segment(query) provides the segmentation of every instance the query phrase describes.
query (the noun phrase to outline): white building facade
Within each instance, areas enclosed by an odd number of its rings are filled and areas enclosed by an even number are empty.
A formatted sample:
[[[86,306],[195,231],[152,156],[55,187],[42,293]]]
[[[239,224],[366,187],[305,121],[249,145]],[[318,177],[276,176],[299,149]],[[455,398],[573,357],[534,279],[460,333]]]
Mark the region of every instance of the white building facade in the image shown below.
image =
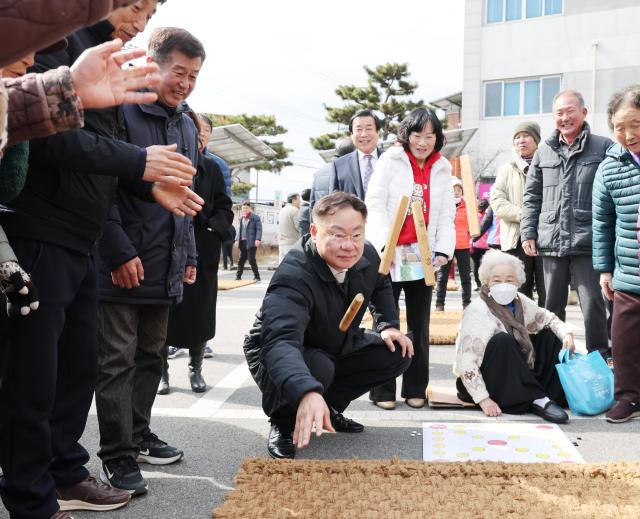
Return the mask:
[[[480,164],[496,157],[488,170],[495,170],[500,164],[509,160],[513,128],[521,121],[534,120],[540,124],[544,139],[554,128],[551,112],[551,99],[561,89],[576,89],[584,95],[589,114],[588,119],[594,133],[609,135],[606,113],[607,104],[613,92],[627,85],[640,82],[640,0],[466,0],[462,124],[462,128],[478,127],[478,131],[467,148]]]

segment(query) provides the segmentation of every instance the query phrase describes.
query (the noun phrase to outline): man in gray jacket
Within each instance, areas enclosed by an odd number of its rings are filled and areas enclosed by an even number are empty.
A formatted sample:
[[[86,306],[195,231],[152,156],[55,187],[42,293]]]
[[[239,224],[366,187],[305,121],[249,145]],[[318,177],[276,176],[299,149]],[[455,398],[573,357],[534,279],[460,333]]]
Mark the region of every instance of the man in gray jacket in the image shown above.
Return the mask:
[[[544,277],[547,292],[546,307],[564,321],[569,284],[573,284],[577,290],[585,325],[588,351],[600,350],[606,354],[608,341],[605,307],[599,284],[599,278],[592,266],[592,189],[594,176],[612,140],[591,134],[589,125],[585,120],[587,113],[583,97],[578,91],[566,90],[557,94],[553,101],[553,111],[556,127],[552,136],[540,145],[533,159],[527,176],[521,224],[521,239],[525,253],[531,256],[541,255],[543,259]]]

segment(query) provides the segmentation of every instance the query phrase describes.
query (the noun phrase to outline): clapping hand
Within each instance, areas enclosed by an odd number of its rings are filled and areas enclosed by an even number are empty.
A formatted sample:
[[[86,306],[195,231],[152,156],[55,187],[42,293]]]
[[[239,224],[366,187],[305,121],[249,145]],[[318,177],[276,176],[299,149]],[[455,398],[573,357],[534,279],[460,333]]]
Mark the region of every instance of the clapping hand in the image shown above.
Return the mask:
[[[16,261],[7,261],[0,264],[0,287],[7,297],[10,304],[9,313],[13,315],[19,315],[26,316],[32,311],[36,311],[39,306],[39,302],[38,293],[29,276],[20,266]]]

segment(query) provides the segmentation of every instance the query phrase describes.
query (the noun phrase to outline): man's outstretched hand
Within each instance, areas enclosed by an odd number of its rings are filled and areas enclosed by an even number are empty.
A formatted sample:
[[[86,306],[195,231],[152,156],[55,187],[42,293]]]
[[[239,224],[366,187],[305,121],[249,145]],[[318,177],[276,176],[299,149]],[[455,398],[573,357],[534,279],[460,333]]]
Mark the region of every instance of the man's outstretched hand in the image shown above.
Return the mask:
[[[293,443],[298,448],[304,448],[309,444],[314,424],[316,428],[316,437],[322,436],[323,429],[329,432],[335,433],[335,430],[331,424],[329,409],[322,395],[316,392],[311,392],[304,395],[299,404],[296,417],[296,422],[293,437]]]
[[[81,100],[84,108],[104,108],[121,104],[152,103],[158,98],[154,92],[139,92],[160,82],[159,66],[152,62],[147,62],[139,66],[130,67],[123,69],[123,65],[132,60],[146,55],[145,49],[134,49],[122,50],[123,42],[119,38],[84,51],[71,67],[72,80],[76,93]]]
[[[156,202],[169,211],[178,216],[195,216],[202,208],[204,204],[204,200],[187,187],[157,182],[153,184],[151,193]]]

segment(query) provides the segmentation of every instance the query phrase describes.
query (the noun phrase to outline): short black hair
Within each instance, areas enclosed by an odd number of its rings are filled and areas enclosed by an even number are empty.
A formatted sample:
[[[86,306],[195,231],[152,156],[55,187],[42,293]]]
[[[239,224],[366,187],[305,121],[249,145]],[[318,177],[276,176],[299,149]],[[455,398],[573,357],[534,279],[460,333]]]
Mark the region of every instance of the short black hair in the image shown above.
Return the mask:
[[[365,221],[368,213],[366,205],[362,200],[354,195],[341,191],[336,191],[321,198],[314,206],[312,213],[312,220],[316,222],[336,213],[339,210],[345,207],[351,207],[362,215]]]
[[[207,114],[202,113],[198,113],[198,116],[200,120],[209,126],[212,131],[213,128],[213,124],[211,120],[207,115]]]
[[[435,151],[440,151],[446,143],[441,122],[433,110],[426,108],[417,108],[410,112],[403,120],[400,124],[397,131],[397,141],[401,143],[406,151],[409,151],[409,136],[414,132],[422,132],[429,122],[436,136]]]
[[[361,109],[354,114],[351,118],[349,122],[349,132],[353,134],[353,124],[355,119],[359,117],[372,117],[375,122],[376,131],[379,131],[381,128],[381,122],[377,115],[370,109]]]
[[[251,208],[253,208],[253,204],[248,200],[244,200],[241,204],[241,206],[247,206]]]
[[[311,190],[310,188],[306,188],[308,189],[304,189],[301,193],[301,197],[303,201],[309,202],[310,198]]]
[[[608,123],[612,131],[613,127],[612,119],[616,112],[624,105],[630,105],[637,109],[640,109],[640,84],[635,84],[626,87],[614,93],[608,105],[607,109]]]
[[[152,32],[148,45],[149,55],[159,64],[166,63],[172,51],[178,51],[191,59],[200,57],[203,63],[206,58],[206,53],[203,45],[200,40],[184,29],[173,27],[163,27],[157,29]]]
[[[298,193],[292,193],[287,196],[287,203],[291,204],[299,195]]]

